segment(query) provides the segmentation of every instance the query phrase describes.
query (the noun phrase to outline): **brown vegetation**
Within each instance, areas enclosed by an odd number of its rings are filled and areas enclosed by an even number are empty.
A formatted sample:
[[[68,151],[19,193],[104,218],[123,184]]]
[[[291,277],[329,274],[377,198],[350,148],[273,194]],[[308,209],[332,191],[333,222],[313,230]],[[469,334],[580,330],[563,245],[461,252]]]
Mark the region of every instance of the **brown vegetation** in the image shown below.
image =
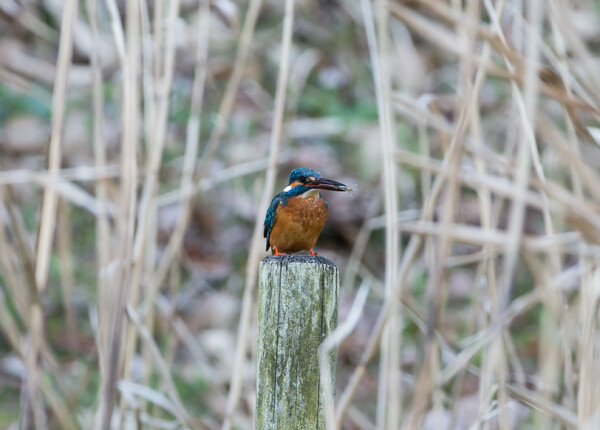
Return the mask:
[[[255,393],[255,289],[258,261],[265,256],[262,227],[266,207],[293,167],[311,167],[347,184],[359,183],[355,199],[327,194],[330,216],[316,250],[338,264],[343,277],[339,332],[327,344],[338,347],[336,399],[327,405],[330,428],[433,429],[600,428],[600,337],[598,332],[600,272],[600,109],[600,14],[597,1],[474,0],[210,1],[45,0],[0,3],[0,396],[0,427],[44,428],[176,428],[252,428]]]

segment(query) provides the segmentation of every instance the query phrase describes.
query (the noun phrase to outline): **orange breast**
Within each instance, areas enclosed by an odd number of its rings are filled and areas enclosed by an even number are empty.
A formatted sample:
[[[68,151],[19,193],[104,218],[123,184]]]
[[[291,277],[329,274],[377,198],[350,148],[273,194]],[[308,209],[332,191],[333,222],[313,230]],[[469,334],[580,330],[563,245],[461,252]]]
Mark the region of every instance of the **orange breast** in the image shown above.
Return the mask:
[[[323,199],[315,196],[306,198],[298,197],[291,197],[287,199],[287,205],[279,207],[270,237],[270,243],[272,248],[277,248],[278,252],[293,253],[313,249],[320,234],[327,218],[327,208]]]

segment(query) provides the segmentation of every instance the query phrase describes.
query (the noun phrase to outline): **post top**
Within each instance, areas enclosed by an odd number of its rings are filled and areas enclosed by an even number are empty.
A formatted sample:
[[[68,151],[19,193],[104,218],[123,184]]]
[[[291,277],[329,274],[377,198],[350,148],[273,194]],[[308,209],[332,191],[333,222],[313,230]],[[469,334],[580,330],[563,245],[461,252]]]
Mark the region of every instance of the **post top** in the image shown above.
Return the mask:
[[[283,264],[297,263],[328,265],[326,266],[336,267],[329,259],[323,256],[317,256],[301,254],[288,254],[284,255],[271,255],[264,258],[261,263],[278,263]]]

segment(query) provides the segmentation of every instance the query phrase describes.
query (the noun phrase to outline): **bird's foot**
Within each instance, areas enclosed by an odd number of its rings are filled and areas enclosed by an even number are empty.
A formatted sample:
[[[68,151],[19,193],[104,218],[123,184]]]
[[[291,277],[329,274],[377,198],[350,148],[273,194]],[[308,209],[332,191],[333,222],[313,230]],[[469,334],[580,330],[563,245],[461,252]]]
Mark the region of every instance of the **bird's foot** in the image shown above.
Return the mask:
[[[318,254],[311,249],[310,251],[310,255],[317,256]]]
[[[287,254],[283,252],[279,252],[279,251],[276,247],[274,250],[274,255],[287,255]]]

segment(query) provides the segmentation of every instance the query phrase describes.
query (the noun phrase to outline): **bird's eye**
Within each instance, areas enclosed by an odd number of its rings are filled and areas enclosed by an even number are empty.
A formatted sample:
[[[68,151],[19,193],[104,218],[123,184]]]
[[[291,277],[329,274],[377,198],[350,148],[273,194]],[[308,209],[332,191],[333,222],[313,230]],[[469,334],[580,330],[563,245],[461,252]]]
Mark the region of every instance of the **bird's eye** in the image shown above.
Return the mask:
[[[300,182],[302,183],[306,183],[307,179],[307,178],[303,176],[301,177],[300,178]]]

